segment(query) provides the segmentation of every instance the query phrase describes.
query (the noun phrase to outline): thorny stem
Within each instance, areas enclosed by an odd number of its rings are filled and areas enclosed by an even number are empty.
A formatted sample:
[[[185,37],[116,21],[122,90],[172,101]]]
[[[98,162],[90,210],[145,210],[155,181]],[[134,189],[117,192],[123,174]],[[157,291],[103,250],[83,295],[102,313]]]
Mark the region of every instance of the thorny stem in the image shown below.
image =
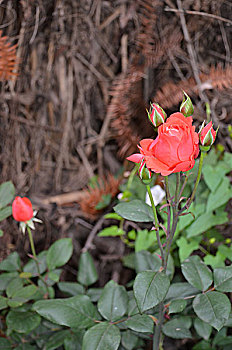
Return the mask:
[[[194,199],[196,192],[201,176],[202,169],[204,157],[205,157],[206,153],[202,151],[200,157],[199,163],[198,172],[195,184],[191,196],[187,202],[179,212],[178,214],[180,214],[184,211],[189,208]]]
[[[170,193],[168,186],[168,176],[165,177],[166,199],[168,206],[168,211],[167,234],[167,239],[165,249],[161,248],[162,266],[164,272],[166,273],[168,260],[171,248],[172,243],[175,233],[179,217],[182,212],[189,208],[194,199],[196,192],[201,176],[203,162],[206,152],[201,152],[197,176],[191,197],[189,199],[182,209],[179,210],[178,207],[180,200],[182,194],[188,179],[187,175],[183,184],[180,189],[180,173],[177,173],[176,184],[176,188],[175,192],[174,201],[171,201]],[[159,313],[158,320],[157,324],[155,328],[153,340],[153,350],[159,350],[161,345],[162,323],[163,325],[165,307],[164,306],[164,302],[161,302],[159,306]],[[150,198],[154,214],[155,221],[157,230],[156,231],[158,244],[162,246],[158,232],[158,227],[159,225],[156,210],[150,188],[151,187],[147,186],[147,190]],[[172,219],[172,226],[171,223],[171,217]]]
[[[49,295],[49,291],[48,286],[46,282],[42,276],[41,275],[40,271],[39,264],[36,253],[35,249],[34,242],[31,230],[29,226],[27,224],[27,228],[29,239],[32,252],[37,268],[38,275],[41,280],[44,284],[47,291],[48,296]]]
[[[171,220],[170,209],[170,195],[168,181],[168,176],[166,176],[164,177],[165,181],[165,187],[166,197],[166,201],[168,206],[167,208],[168,212],[167,215],[168,213],[167,228],[167,237],[169,237],[170,233],[170,224]]]
[[[165,255],[163,247],[160,239],[159,232],[159,225],[156,208],[154,202],[154,201],[149,184],[146,187],[151,203],[154,215],[155,223],[155,228],[157,240],[160,249],[162,262],[162,268],[164,268],[165,264]],[[154,330],[153,343],[153,350],[158,350],[159,348],[160,341],[161,335],[161,329],[163,321],[164,309],[164,304],[162,301],[159,306],[159,312],[158,323],[156,326]]]

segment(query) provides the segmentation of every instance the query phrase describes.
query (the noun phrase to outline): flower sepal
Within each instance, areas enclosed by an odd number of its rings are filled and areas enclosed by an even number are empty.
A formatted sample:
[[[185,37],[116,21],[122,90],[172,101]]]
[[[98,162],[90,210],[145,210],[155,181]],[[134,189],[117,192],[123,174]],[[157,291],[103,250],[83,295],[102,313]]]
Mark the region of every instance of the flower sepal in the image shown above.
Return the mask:
[[[28,227],[33,230],[35,230],[35,227],[34,222],[42,223],[42,220],[41,220],[37,218],[36,217],[37,211],[33,211],[33,217],[29,220],[24,222],[20,222],[19,227],[23,234],[25,234],[27,227]]]
[[[202,152],[208,152],[209,151],[211,147],[209,146],[204,146],[200,145],[199,147]]]

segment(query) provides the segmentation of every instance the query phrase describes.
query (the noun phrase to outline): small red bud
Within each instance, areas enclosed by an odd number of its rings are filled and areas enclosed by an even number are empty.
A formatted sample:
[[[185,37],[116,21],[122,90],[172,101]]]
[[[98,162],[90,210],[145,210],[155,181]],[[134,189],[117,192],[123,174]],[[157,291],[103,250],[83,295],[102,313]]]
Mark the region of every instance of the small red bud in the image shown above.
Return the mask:
[[[213,128],[212,121],[210,121],[206,126],[201,129],[199,133],[200,135],[200,142],[202,146],[211,146],[214,142],[216,137],[217,131],[216,132]]]
[[[152,173],[146,166],[146,164],[145,159],[142,159],[139,164],[139,167],[138,172],[139,176],[143,182],[145,184],[149,184],[151,181],[152,177]]]
[[[152,103],[149,112],[147,111],[149,119],[153,125],[153,126],[157,127],[164,123],[167,116],[167,114],[165,112],[158,104],[154,103]]]
[[[180,108],[180,112],[186,117],[192,116],[192,115],[194,111],[193,105],[191,100],[189,96],[184,92],[183,100],[181,105]]]

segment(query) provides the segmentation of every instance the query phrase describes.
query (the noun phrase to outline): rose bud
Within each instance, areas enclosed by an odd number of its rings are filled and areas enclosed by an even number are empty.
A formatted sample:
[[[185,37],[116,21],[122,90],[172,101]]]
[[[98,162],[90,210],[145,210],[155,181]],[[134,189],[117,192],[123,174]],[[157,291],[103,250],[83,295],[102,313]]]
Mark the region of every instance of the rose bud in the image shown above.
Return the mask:
[[[200,138],[200,142],[202,146],[211,146],[214,142],[216,137],[217,131],[216,132],[213,128],[212,121],[210,121],[205,127],[201,128],[200,133],[199,131]]]
[[[153,126],[157,127],[164,123],[167,116],[167,114],[165,112],[158,104],[154,103],[152,103],[149,112],[147,111],[150,122],[154,125]]]
[[[191,100],[189,96],[184,92],[183,100],[180,107],[180,112],[186,117],[192,116],[192,115],[194,111],[193,105]]]
[[[15,220],[21,222],[26,222],[32,219],[33,217],[33,210],[31,202],[28,198],[24,197],[22,198],[18,196],[14,199],[12,206],[12,213]]]
[[[152,177],[152,173],[151,172],[146,166],[146,164],[145,159],[142,159],[139,164],[139,167],[138,172],[139,176],[144,184],[148,185],[151,181]]]

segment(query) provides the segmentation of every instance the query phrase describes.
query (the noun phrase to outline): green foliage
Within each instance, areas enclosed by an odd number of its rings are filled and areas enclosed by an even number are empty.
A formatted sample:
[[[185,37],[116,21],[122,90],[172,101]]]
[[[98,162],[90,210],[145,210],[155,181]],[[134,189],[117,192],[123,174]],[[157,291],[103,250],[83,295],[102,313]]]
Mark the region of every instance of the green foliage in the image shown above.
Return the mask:
[[[121,338],[119,329],[114,325],[105,322],[97,325],[93,327],[85,333],[83,340],[82,350],[113,350],[111,349],[117,350],[119,346],[120,342],[120,338]]]
[[[189,330],[191,326],[192,322],[191,318],[186,316],[181,316],[183,317],[176,318],[167,322],[163,327],[163,330],[164,334],[170,337],[175,339],[179,339],[192,338],[192,336],[190,330]]]
[[[152,208],[148,205],[143,202],[143,201],[135,199],[128,203],[120,203],[115,206],[114,209],[117,214],[128,220],[139,222],[151,222],[154,220]]]
[[[0,186],[0,222],[12,215],[12,207],[8,205],[12,200],[13,199],[15,194],[15,190],[14,186],[11,181],[7,181],[9,182],[2,183]],[[0,231],[0,237],[4,236],[3,235],[3,231],[1,229]]]
[[[109,281],[105,286],[99,299],[98,304],[98,310],[104,318],[112,322],[116,321],[126,314],[127,310],[128,302],[128,296],[126,291],[124,287],[119,285],[113,281]]]
[[[216,329],[220,330],[228,319],[230,314],[231,306],[230,302],[228,298],[225,294],[219,292],[211,291],[204,294],[200,294],[196,296],[193,302],[193,308],[198,317],[205,322],[208,323]]]
[[[163,272],[144,271],[137,274],[134,284],[134,293],[137,304],[139,309],[141,313],[154,307],[164,300],[168,290],[170,283],[168,276]]]
[[[47,258],[46,256],[47,261],[47,265],[50,271],[51,270],[52,270],[63,265],[68,262],[72,254],[73,249],[72,242],[71,238],[64,238],[58,240],[54,243],[52,244],[47,253]]]
[[[193,256],[184,261],[181,267],[183,274],[189,283],[198,289],[202,291],[205,291],[212,283],[212,273],[210,269],[204,264],[198,256]]]
[[[33,306],[33,310],[51,322],[72,328],[88,328],[94,325],[94,321],[100,319],[97,311],[95,307],[87,296],[83,295],[79,295],[66,299],[44,300],[37,301]]]
[[[80,257],[78,274],[77,279],[80,283],[86,286],[88,286],[96,282],[98,278],[98,275],[92,258],[89,252],[83,252]]]

